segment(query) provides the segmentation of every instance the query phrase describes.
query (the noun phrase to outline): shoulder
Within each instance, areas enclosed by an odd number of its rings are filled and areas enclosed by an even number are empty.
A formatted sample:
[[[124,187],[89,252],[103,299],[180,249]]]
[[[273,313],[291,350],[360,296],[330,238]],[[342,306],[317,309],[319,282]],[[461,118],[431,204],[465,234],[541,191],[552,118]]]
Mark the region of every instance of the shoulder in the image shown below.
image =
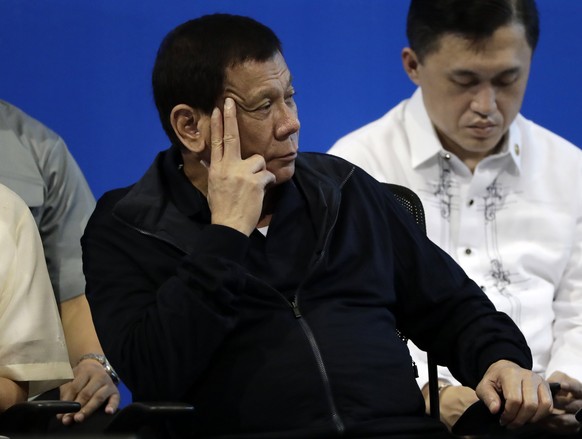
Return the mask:
[[[23,212],[28,211],[28,207],[22,198],[13,191],[4,185],[0,184],[0,211],[3,216],[10,214]]]
[[[340,186],[344,186],[346,182],[360,179],[371,182],[374,184],[378,182],[370,176],[358,166],[351,162],[341,157],[325,153],[315,152],[305,152],[298,155],[297,166],[297,170],[304,175],[309,175],[321,180],[329,180]]]
[[[331,154],[342,157],[362,168],[375,177],[383,181],[387,180],[394,174],[393,169],[401,167],[400,158],[409,155],[409,135],[407,128],[407,108],[409,100],[402,102],[380,118],[354,131],[339,139],[328,152]]]
[[[43,144],[55,144],[61,137],[47,126],[17,107],[5,101],[0,100],[0,127],[7,132],[12,133],[20,140],[23,146],[33,146],[32,140]]]
[[[312,152],[306,152],[299,155],[297,163],[297,170],[302,176],[314,179],[321,183],[327,182],[341,189],[345,197],[354,196],[365,201],[373,197],[386,193],[386,188],[377,180],[370,175],[360,167],[343,158],[324,153]]]
[[[402,122],[402,116],[407,100],[406,100],[391,109],[381,117],[358,128],[345,135],[336,141],[329,151],[331,154],[343,156],[343,153],[351,149],[355,146],[367,148],[373,148],[380,140],[384,145],[385,136],[391,134],[394,130],[398,130]]]
[[[343,174],[344,172],[348,172],[352,169],[354,165],[342,158],[325,153],[317,152],[303,152],[299,154],[296,162],[298,169],[322,172],[331,172]]]
[[[114,189],[106,192],[98,199],[95,209],[92,216],[92,221],[94,221],[94,218],[100,218],[105,216],[111,214],[115,207],[118,202],[123,199],[126,194],[130,191],[133,186],[129,186],[127,187]]]
[[[21,197],[4,185],[0,184],[0,222],[5,229],[12,231],[9,233],[13,235],[25,228],[29,228],[37,233],[35,223],[31,213],[27,205]]]
[[[545,152],[552,155],[556,159],[563,157],[568,160],[582,161],[582,150],[578,147],[560,135],[530,120],[519,114],[516,119],[515,122],[520,132],[525,145],[532,145],[532,149],[538,154]]]

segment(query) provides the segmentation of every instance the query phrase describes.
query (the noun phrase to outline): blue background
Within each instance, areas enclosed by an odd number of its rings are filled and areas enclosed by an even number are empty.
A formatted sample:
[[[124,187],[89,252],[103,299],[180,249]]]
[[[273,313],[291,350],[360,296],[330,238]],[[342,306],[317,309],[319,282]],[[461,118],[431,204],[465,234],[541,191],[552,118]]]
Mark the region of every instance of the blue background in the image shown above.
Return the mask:
[[[405,45],[405,18],[409,0],[58,0],[0,0],[0,98],[11,102],[48,125],[63,137],[85,174],[97,198],[108,189],[131,184],[144,172],[157,152],[169,145],[157,118],[150,88],[150,73],[159,42],[169,30],[190,18],[213,12],[229,12],[252,16],[273,28],[283,42],[286,59],[293,74],[302,126],[300,146],[302,150],[325,151],[341,136],[374,119],[411,94],[414,89],[401,67],[400,52]],[[582,146],[582,123],[577,105],[581,100],[582,63],[580,55],[582,4],[581,0],[538,0],[541,18],[541,40],[535,55],[523,111],[524,115]]]
[[[79,163],[97,198],[106,190],[132,183],[143,173],[157,152],[168,145],[153,105],[150,87],[150,73],[158,45],[165,34],[181,22],[204,13],[227,12],[249,15],[272,27],[283,41],[286,59],[293,74],[302,125],[300,146],[304,150],[325,151],[342,135],[381,115],[414,90],[400,65],[400,52],[405,43],[405,18],[408,0],[28,0],[0,0],[0,97],[19,106],[51,127],[63,137]],[[581,99],[582,64],[580,55],[582,4],[579,0],[538,0],[542,25],[542,37],[533,61],[533,68],[523,109],[523,114],[582,146],[582,124],[577,106]]]

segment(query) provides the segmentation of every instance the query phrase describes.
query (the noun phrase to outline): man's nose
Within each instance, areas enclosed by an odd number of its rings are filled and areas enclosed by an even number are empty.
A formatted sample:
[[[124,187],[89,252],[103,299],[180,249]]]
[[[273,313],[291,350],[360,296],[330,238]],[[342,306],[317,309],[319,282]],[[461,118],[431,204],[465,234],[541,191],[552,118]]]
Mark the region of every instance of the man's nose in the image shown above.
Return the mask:
[[[300,122],[298,118],[297,110],[295,106],[292,107],[285,104],[286,105],[282,105],[275,129],[275,135],[277,139],[284,139],[295,133],[299,131],[300,127]]]
[[[483,116],[488,116],[492,114],[497,108],[496,97],[496,92],[493,86],[489,85],[484,85],[486,86],[481,87],[474,96],[471,105],[471,110]]]

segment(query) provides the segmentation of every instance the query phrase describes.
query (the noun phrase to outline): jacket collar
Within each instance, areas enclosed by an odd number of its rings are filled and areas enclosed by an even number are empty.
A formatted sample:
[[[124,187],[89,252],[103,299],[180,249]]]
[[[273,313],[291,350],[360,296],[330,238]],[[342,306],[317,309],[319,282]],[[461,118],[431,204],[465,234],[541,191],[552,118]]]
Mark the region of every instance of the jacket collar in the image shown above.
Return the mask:
[[[112,214],[121,221],[147,235],[151,235],[170,243],[186,253],[191,253],[194,248],[195,234],[192,229],[201,230],[210,223],[210,212],[206,199],[187,179],[181,171],[182,158],[178,148],[174,146],[159,153],[152,165],[143,176],[115,206]],[[341,189],[353,172],[354,166],[339,158],[317,153],[300,153],[296,161],[295,183],[307,201],[311,216],[321,228],[318,234],[319,240],[316,248],[322,251],[325,244],[326,230],[333,226],[341,200]]]
[[[296,161],[296,168],[295,179],[299,188],[303,191],[309,207],[311,217],[315,219],[317,241],[315,249],[317,258],[322,254],[326,247],[328,237],[337,219],[342,196],[342,189],[344,185],[351,177],[355,170],[355,166],[345,160],[325,154],[315,153],[304,153],[299,155]]]

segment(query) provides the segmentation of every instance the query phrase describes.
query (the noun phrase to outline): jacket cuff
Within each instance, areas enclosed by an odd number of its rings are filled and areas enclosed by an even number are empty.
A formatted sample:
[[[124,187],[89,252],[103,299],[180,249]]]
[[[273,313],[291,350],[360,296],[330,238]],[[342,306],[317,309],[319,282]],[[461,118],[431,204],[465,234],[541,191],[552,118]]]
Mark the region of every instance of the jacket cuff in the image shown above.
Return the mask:
[[[250,243],[249,237],[242,233],[234,229],[227,226],[210,224],[206,227],[199,240],[196,252],[208,255],[213,255],[230,260],[237,263],[243,262],[247,255]]]
[[[514,363],[525,369],[530,370],[532,369],[533,363],[531,353],[528,348],[524,351],[522,347],[511,343],[506,342],[497,344],[490,349],[483,350],[479,356],[479,377],[475,385],[478,384],[483,377],[488,368],[494,363],[501,360],[506,360]]]

